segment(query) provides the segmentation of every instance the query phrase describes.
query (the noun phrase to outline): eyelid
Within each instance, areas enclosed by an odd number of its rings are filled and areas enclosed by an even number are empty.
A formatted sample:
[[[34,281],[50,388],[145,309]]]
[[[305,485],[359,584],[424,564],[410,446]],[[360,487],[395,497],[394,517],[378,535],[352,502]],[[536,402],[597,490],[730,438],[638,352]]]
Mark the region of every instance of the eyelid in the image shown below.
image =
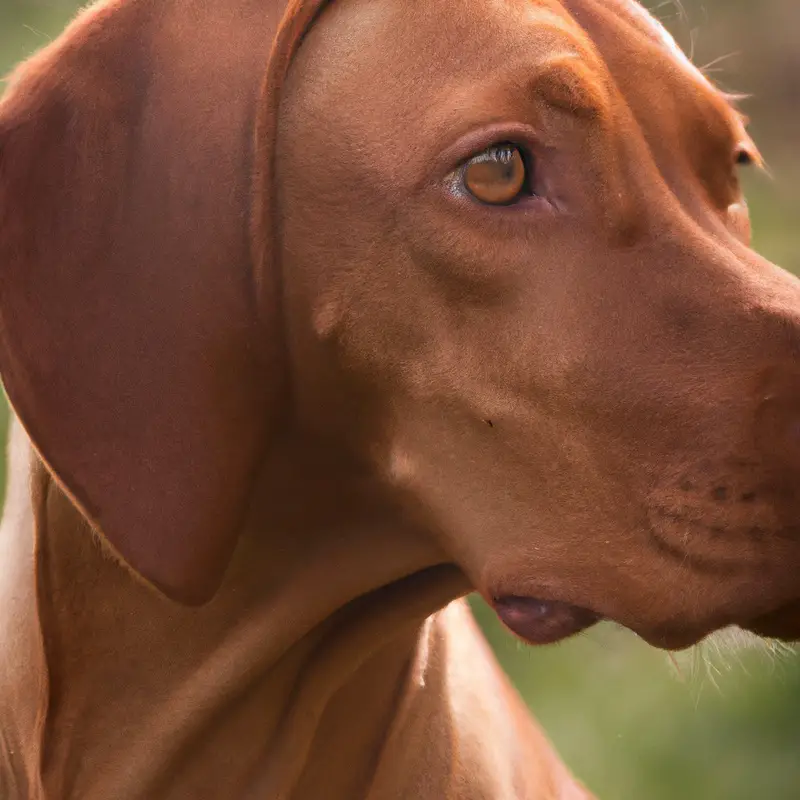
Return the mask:
[[[474,130],[461,137],[452,145],[444,150],[437,159],[435,172],[439,180],[449,175],[471,159],[494,146],[502,144],[511,144],[537,157],[545,149],[536,131],[528,125],[517,123],[499,123]]]

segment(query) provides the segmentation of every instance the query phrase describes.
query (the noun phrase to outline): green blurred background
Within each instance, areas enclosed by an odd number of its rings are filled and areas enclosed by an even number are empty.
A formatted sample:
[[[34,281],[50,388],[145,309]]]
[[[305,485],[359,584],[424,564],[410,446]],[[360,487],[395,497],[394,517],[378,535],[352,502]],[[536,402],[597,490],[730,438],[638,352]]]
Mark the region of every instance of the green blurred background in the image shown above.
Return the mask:
[[[596,628],[580,638],[555,647],[540,649],[523,648],[504,633],[483,606],[475,604],[476,612],[502,662],[569,765],[604,800],[800,800],[800,656],[787,650],[701,647],[672,659],[643,645],[633,635],[610,626]],[[751,128],[766,157],[772,177],[751,174],[746,180],[754,224],[756,247],[767,257],[800,274],[800,54],[800,0],[652,0],[650,7],[700,65],[726,89],[753,95],[743,106],[752,121]],[[0,71],[5,73],[14,63],[55,36],[80,4],[69,0],[0,0]],[[0,398],[0,431],[4,428],[6,411]]]

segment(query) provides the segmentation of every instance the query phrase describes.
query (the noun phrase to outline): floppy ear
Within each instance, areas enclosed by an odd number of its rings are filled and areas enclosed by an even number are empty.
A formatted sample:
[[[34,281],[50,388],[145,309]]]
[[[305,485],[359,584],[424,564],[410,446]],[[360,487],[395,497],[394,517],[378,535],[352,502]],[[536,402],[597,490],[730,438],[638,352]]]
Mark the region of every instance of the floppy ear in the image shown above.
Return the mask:
[[[10,401],[50,471],[88,519],[135,571],[173,598],[189,603],[203,602],[215,592],[229,561],[271,430],[280,411],[282,358],[279,332],[267,313],[277,302],[276,292],[259,299],[265,314],[256,314],[250,235],[253,121],[268,43],[256,32],[260,50],[241,61],[235,37],[222,38],[216,47],[226,49],[216,65],[202,41],[192,50],[191,30],[184,45],[158,54],[146,36],[163,35],[164,22],[144,3],[111,2],[85,14],[62,38],[22,67],[0,107],[0,370]]]

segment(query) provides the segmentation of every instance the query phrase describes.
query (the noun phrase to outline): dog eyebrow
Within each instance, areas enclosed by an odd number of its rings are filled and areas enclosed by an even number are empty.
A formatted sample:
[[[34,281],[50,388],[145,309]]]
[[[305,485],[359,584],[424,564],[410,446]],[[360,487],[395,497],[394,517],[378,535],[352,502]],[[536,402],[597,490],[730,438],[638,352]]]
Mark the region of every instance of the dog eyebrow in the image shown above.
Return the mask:
[[[598,76],[580,55],[573,53],[567,53],[549,59],[530,77],[529,84],[532,92],[540,97],[545,104],[558,111],[582,120],[592,120],[607,117],[610,110],[610,102],[608,92]]]

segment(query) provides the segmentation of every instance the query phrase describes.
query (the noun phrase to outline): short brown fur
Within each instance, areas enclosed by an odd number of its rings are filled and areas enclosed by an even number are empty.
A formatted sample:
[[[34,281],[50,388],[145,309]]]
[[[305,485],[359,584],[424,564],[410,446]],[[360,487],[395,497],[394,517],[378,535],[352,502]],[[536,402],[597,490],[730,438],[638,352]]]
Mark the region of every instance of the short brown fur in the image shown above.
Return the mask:
[[[13,800],[240,798],[534,800],[588,797],[553,753],[490,654],[460,596],[477,589],[486,599],[529,596],[619,621],[660,647],[683,647],[730,623],[787,639],[800,638],[800,282],[749,249],[749,224],[734,167],[741,148],[754,149],[739,115],[631,0],[360,0],[310,1],[109,0],[84,12],[62,37],[17,69],[0,107],[0,371],[18,420],[12,423],[9,496],[0,535],[0,796]],[[524,138],[533,151],[537,196],[509,208],[486,208],[458,191],[457,166],[494,138]]]

